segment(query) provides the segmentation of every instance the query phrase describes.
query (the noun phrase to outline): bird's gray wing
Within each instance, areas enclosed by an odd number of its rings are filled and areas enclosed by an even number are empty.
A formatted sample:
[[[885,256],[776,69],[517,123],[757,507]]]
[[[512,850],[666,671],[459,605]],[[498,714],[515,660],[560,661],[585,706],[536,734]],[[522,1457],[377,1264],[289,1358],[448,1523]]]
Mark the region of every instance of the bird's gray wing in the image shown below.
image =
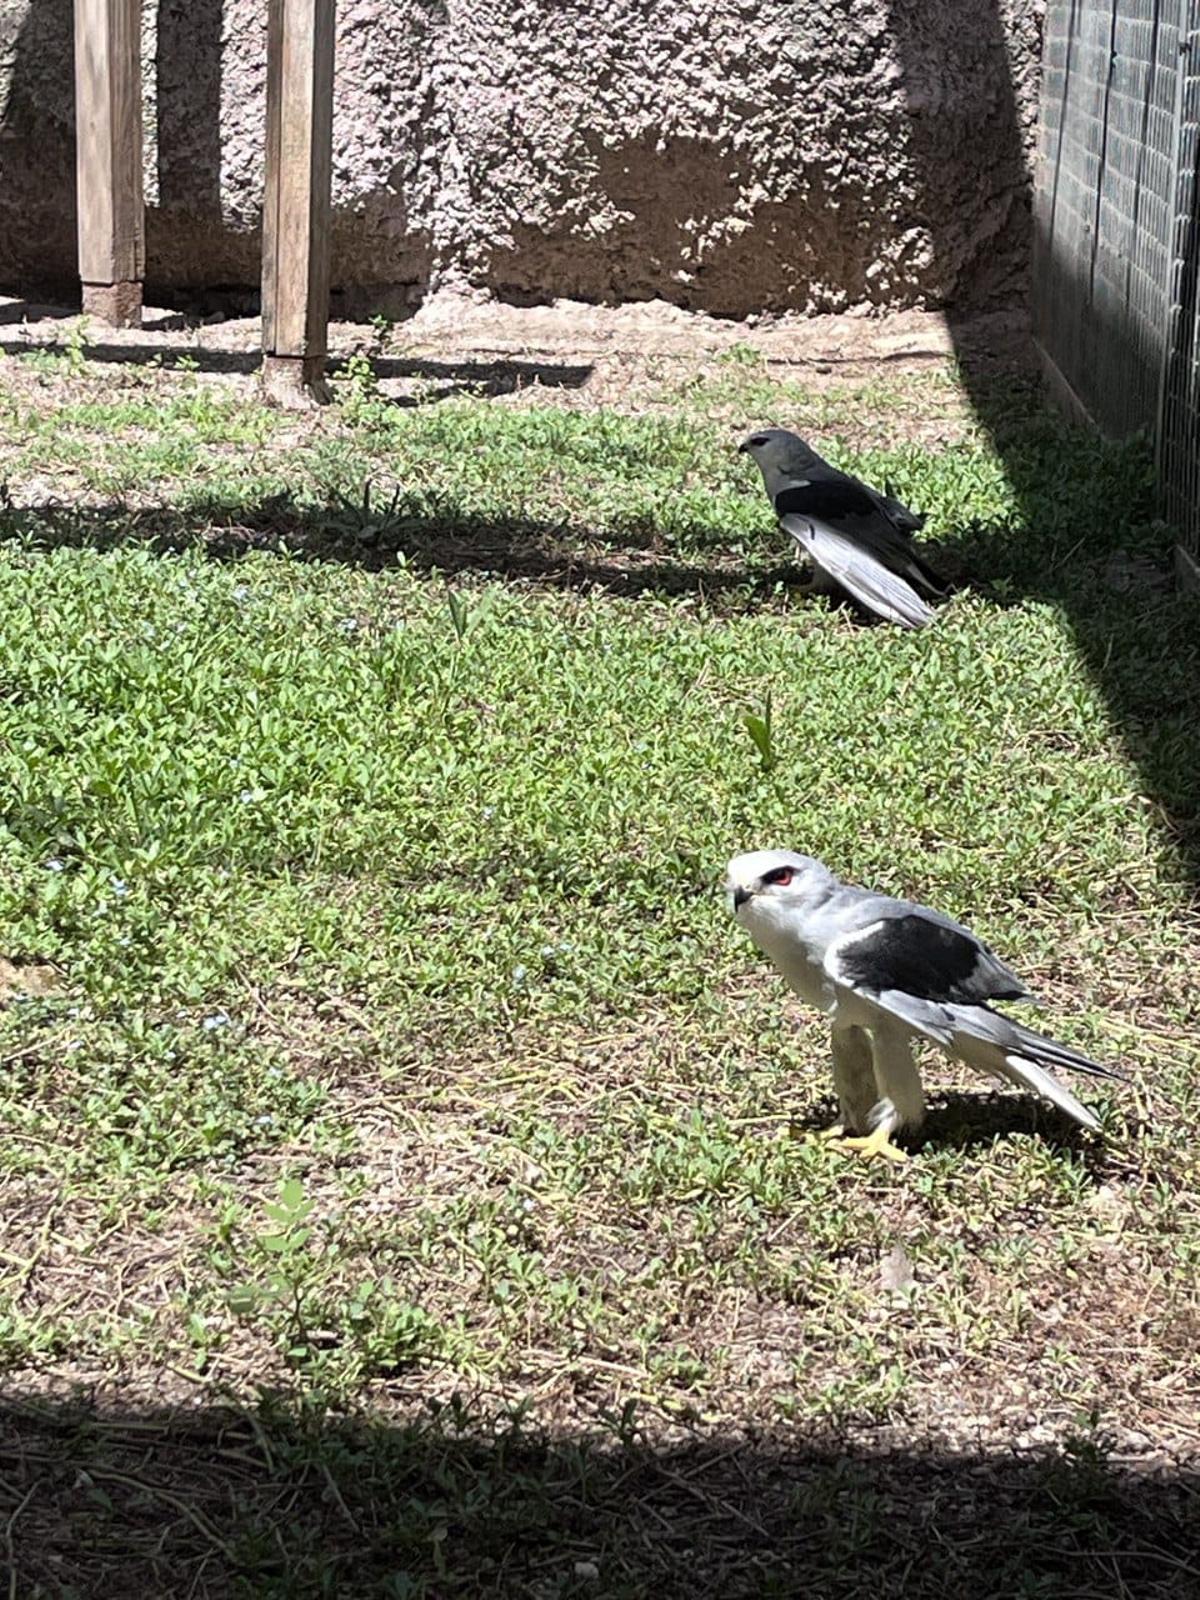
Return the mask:
[[[822,964],[833,982],[865,999],[881,1001],[886,1009],[941,1043],[958,1046],[973,1043],[994,1048],[1006,1056],[1023,1056],[1048,1068],[1063,1067],[1124,1082],[1122,1075],[994,1010],[988,1001],[1028,999],[1029,991],[986,945],[958,925],[916,906],[869,897],[846,919],[846,929],[829,941]]]
[[[780,518],[780,525],[812,559],[814,563],[825,570],[849,593],[875,614],[902,627],[913,629],[922,627],[934,620],[936,613],[906,580],[891,570],[858,539],[810,516],[787,515]]]
[[[975,1069],[1040,1093],[1086,1128],[1099,1128],[1098,1119],[1052,1075],[1062,1067],[1120,1081],[1122,1075],[994,1011],[986,1000],[1024,998],[1028,992],[988,948],[958,925],[897,902],[898,914],[885,913],[873,921],[860,920],[871,910],[869,900],[849,928],[831,941],[824,958],[825,970],[839,988],[902,1022]]]
[[[871,992],[894,988],[919,999],[941,1003],[976,1004],[998,999],[1017,1000],[1029,999],[1029,990],[983,941],[951,919],[914,903],[869,894],[856,906],[844,930],[833,942],[825,960],[831,976],[853,988]]]
[[[811,459],[805,465],[801,476],[833,483],[838,480],[867,496],[903,534],[908,535],[921,530],[925,525],[926,517],[913,511],[893,496],[887,480],[881,493],[858,477],[833,466],[809,446],[805,446]]]
[[[781,522],[790,515],[815,520],[842,534],[930,598],[945,598],[946,586],[918,552],[908,531],[902,530],[879,495],[866,485],[818,460],[801,477],[788,480],[771,496],[774,509]]]
[[[774,509],[780,518],[793,514],[822,521],[857,538],[881,560],[904,567],[911,562],[913,553],[910,539],[900,531],[874,491],[854,478],[818,461],[801,478],[788,481],[772,497]]]
[[[916,513],[892,496],[889,487],[885,482],[884,491],[880,493],[870,490],[869,486],[864,485],[901,532],[910,535],[923,529],[927,519],[924,514]]]
[[[1048,1068],[1064,1068],[1113,1081],[1128,1082],[1127,1076],[1099,1063],[1083,1054],[1013,1020],[986,1006],[963,1007],[953,1006],[948,1009],[959,1036],[995,1046],[1009,1057],[1022,1057]]]

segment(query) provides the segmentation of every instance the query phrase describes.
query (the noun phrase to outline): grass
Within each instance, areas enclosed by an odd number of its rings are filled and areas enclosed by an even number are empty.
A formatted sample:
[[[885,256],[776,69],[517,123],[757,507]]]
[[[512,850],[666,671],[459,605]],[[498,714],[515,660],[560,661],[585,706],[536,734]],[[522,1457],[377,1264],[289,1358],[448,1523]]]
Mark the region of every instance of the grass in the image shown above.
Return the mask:
[[[114,1572],[148,1592],[389,1595],[791,1593],[796,1574],[851,1595],[866,1562],[887,1593],[1175,1593],[1192,1569],[1166,1533],[1180,1485],[1154,1511],[1125,1459],[1167,1462],[1196,1445],[1197,1211],[1194,888],[1200,695],[1194,612],[1137,564],[1166,557],[1141,452],[1064,429],[1020,380],[996,379],[994,437],[972,424],[949,367],[809,392],[745,356],[664,380],[629,407],[556,404],[550,392],[393,405],[362,359],[348,366],[334,413],[299,425],[187,370],[104,369],[77,344],[2,367],[7,498],[0,516],[0,915],[4,919],[0,1354],[23,1473],[6,1537],[25,1593],[113,1592]],[[933,1061],[929,1137],[900,1174],[859,1167],[808,1137],[832,1109],[825,1042],[728,919],[716,886],[729,855],[775,841],[817,853],[850,878],[926,899],[976,926],[1044,996],[1053,1032],[1131,1071],[1132,1088],[1083,1087],[1106,1121],[1103,1144]],[[822,443],[927,512],[947,566],[971,579],[929,632],[907,636],[787,595],[785,561],[755,480],[730,446],[754,417],[819,422]],[[1026,1532],[974,1546],[971,1481]],[[922,1575],[931,1505],[963,1533]]]

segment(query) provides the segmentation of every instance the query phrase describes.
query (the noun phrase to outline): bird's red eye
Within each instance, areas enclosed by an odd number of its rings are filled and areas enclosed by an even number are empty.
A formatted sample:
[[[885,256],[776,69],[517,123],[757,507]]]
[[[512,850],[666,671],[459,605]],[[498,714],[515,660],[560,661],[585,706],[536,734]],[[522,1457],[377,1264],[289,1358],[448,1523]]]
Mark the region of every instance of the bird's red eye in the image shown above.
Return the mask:
[[[763,879],[764,884],[783,886],[789,886],[794,876],[794,868],[785,866],[774,869],[764,874]]]

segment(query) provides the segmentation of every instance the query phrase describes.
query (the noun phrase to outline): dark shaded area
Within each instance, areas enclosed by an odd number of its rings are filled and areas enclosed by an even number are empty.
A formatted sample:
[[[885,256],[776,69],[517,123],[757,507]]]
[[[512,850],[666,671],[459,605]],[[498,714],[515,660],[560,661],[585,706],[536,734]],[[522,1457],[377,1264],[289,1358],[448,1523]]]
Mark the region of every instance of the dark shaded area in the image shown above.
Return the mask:
[[[1135,444],[1110,459],[1124,464],[1122,472],[1108,472],[1108,495],[1097,496],[1092,526],[1067,526],[1054,496],[1061,472],[1052,451],[1029,449],[1027,433],[1014,414],[1012,388],[997,383],[970,316],[952,305],[946,313],[974,413],[991,437],[1015,490],[1028,533],[1002,529],[968,531],[963,552],[972,570],[986,569],[993,586],[1060,604],[1069,618],[1078,648],[1100,689],[1175,853],[1181,873],[1200,885],[1200,636],[1194,604],[1174,596],[1170,579],[1173,531],[1157,520],[1158,497],[1148,449]],[[922,156],[929,220],[936,218],[946,187],[962,180],[944,166],[945,139],[932,138],[928,124],[939,110],[921,91],[931,54],[930,27],[940,30],[933,50],[937,58],[971,71],[950,7],[927,11],[919,21],[903,0],[894,0],[891,19],[912,99],[913,149]],[[1011,169],[1021,175],[1010,225],[1032,233],[1030,147],[1011,76],[1000,75],[1000,98],[973,108],[1001,130]],[[1020,7],[992,0],[986,54],[992,62],[1010,63],[1007,29]],[[1108,321],[1092,328],[1095,341],[1117,341],[1132,376],[1145,362],[1125,327]],[[1123,605],[1097,605],[1095,571],[1102,562],[1110,590],[1122,589]],[[977,132],[964,124],[958,145],[965,149]],[[1195,260],[1184,271],[1185,282],[1195,280]],[[1040,271],[1062,270],[1042,257]],[[1196,254],[1196,229],[1191,229],[1189,249]],[[1032,382],[1033,348],[1026,355]],[[942,244],[933,226],[934,249]]]
[[[20,236],[11,228],[0,228],[0,281],[18,286],[36,281],[40,292],[78,305],[80,292],[77,271],[75,153],[75,97],[73,43],[74,0],[34,0],[16,29],[5,27],[5,43],[12,39],[8,102],[0,102],[0,174],[9,215],[21,218]],[[49,82],[54,83],[55,94],[46,93]]]
[[[802,604],[808,570],[787,558],[787,540],[765,545],[749,560],[716,537],[702,548],[666,545],[652,524],[606,518],[602,527],[465,510],[453,494],[411,490],[384,480],[345,492],[328,486],[319,496],[280,492],[253,503],[200,495],[184,506],[66,503],[17,505],[0,500],[0,541],[14,541],[31,549],[147,547],[162,554],[198,551],[208,558],[233,563],[256,551],[284,552],[297,559],[381,570],[402,563],[427,576],[464,580],[505,578],[550,588],[692,600],[727,617]],[[1012,558],[1007,530],[970,524],[942,540],[922,547],[952,588],[976,588],[1000,606],[1039,591],[1060,566],[1064,548],[1075,542],[1069,525]],[[378,363],[381,373],[446,379],[451,387],[429,399],[404,397],[390,403],[407,407],[436,402],[460,388],[470,393],[505,394],[537,373],[543,384],[571,386],[590,369],[505,362],[477,365],[398,360]],[[1103,569],[1089,560],[1089,596],[1100,629],[1113,608]],[[889,626],[840,593],[823,600],[854,613],[865,627]],[[1103,465],[1111,475],[1113,463],[1102,458],[1097,463],[1096,492],[1104,494]],[[1053,432],[1041,448],[1056,448]]]
[[[257,550],[282,551],[304,560],[350,564],[374,571],[395,566],[399,557],[415,571],[442,577],[505,577],[555,588],[604,591],[619,596],[693,596],[726,611],[757,610],[780,597],[780,586],[800,577],[790,564],[752,572],[733,559],[723,565],[654,551],[642,528],[609,528],[591,538],[570,526],[523,518],[484,517],[461,511],[453,501],[375,490],[368,484],[358,499],[340,495],[320,502],[302,501],[284,492],[252,506],[206,499],[189,508],[64,505],[21,507],[0,504],[0,542],[11,540],[42,551],[62,547],[104,549],[139,543],[163,554],[198,549],[214,560],[236,561]]]
[[[159,208],[221,227],[221,65],[223,0],[160,0],[157,9],[157,45],[155,63]]]
[[[964,1151],[990,1147],[1015,1135],[1033,1135],[1054,1152],[1071,1152],[1081,1160],[1093,1185],[1112,1179],[1114,1152],[1052,1104],[1027,1093],[946,1093],[930,1104],[920,1131],[919,1148]]]
[[[1069,1153],[1081,1163],[1093,1187],[1112,1179],[1115,1153],[1101,1139],[1089,1134],[1057,1107],[1031,1094],[1003,1092],[989,1094],[983,1088],[978,1092],[952,1092],[940,1094],[928,1103],[925,1119],[918,1132],[902,1130],[893,1141],[906,1151],[973,1150],[991,1148],[1016,1136],[1034,1136],[1053,1153]],[[802,1121],[796,1120],[789,1125],[796,1137],[818,1137],[840,1120],[837,1101],[831,1096]]]
[[[38,302],[17,298],[0,303],[0,325],[8,326],[37,321],[48,320],[69,321],[78,317],[79,312],[65,307],[44,305]],[[62,345],[56,345],[56,349],[62,349]]]
[[[802,1595],[914,1600],[1052,1595],[1058,1600],[1117,1595],[1156,1600],[1196,1592],[1200,1479],[1168,1462],[1118,1463],[1087,1429],[1061,1453],[955,1454],[889,1449],[786,1429],[750,1442],[722,1438],[650,1446],[639,1437],[635,1415],[612,1419],[610,1444],[530,1436],[515,1418],[493,1431],[458,1403],[411,1426],[299,1417],[277,1401],[253,1416],[206,1402],[158,1411],[134,1407],[107,1415],[85,1402],[12,1404],[0,1411],[0,1435],[10,1592],[27,1597],[170,1595],[536,1596],[677,1597],[681,1600]]]
[[[373,357],[370,364],[377,379],[424,379],[446,383],[450,392],[461,391],[494,398],[536,383],[548,388],[581,388],[593,372],[592,365],[505,359],[469,361],[447,361],[410,357]],[[182,363],[190,370],[213,373],[251,374],[261,368],[261,351],[227,350],[203,346],[173,347],[166,349],[117,343],[87,343],[86,356],[89,361],[172,368]],[[59,354],[65,347],[58,341],[24,340],[8,347],[22,354]],[[331,377],[347,369],[347,358],[333,357],[326,364]],[[182,326],[182,319],[173,319],[159,328]],[[397,404],[416,404],[415,400],[400,399]],[[20,321],[19,315],[7,319],[0,315],[0,320]]]

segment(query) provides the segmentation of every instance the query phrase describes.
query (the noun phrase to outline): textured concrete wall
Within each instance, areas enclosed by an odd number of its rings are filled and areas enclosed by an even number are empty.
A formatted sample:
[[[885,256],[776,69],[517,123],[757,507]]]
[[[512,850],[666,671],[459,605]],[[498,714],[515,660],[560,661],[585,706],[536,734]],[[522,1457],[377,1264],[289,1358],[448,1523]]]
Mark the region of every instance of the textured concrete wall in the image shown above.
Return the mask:
[[[429,287],[479,287],[509,298],[665,299],[711,312],[994,303],[1021,292],[1028,254],[1028,160],[1035,107],[1041,0],[507,0],[342,0],[338,13],[334,171],[335,283],[350,308],[413,302]],[[262,174],[265,0],[160,0],[145,7],[149,279],[160,288],[256,285]],[[0,0],[0,283],[66,283],[74,274],[70,0]]]

